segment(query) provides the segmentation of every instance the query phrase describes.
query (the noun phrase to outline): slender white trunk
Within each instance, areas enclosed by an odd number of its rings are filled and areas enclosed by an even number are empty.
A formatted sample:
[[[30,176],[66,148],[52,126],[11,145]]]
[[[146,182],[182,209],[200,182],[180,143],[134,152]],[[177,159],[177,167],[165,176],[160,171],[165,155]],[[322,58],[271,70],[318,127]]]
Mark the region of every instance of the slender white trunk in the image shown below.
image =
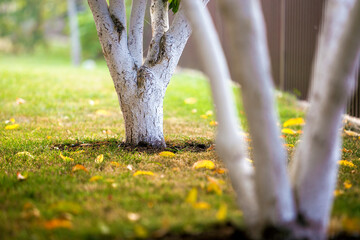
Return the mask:
[[[296,215],[291,191],[286,168],[287,162],[287,158],[285,150],[283,146],[283,142],[280,138],[281,133],[279,127],[277,127],[278,117],[276,113],[274,99],[274,90],[270,68],[270,62],[268,53],[265,27],[260,4],[258,0],[245,1],[231,0],[220,1],[228,29],[228,35],[230,35],[232,40],[230,46],[232,50],[231,55],[232,64],[236,65],[233,77],[241,86],[242,97],[245,112],[248,120],[250,136],[251,136],[254,156],[256,188],[260,209],[261,219],[262,225],[272,225],[276,226],[287,225],[294,221]]]
[[[360,0],[329,0],[326,11],[324,28],[321,34],[313,78],[314,83],[310,95],[310,107],[307,114],[307,121],[301,141],[295,156],[292,172],[294,191],[300,218],[311,228],[311,235],[320,238],[324,238],[333,199],[333,192],[336,183],[337,169],[337,162],[340,158],[340,150],[341,136],[340,132],[342,116],[346,106],[346,101],[351,94],[355,84],[352,74],[355,64],[360,52]]]
[[[75,0],[67,0],[67,5],[69,21],[70,29],[71,49],[71,57],[73,65],[78,66],[80,65],[81,61],[81,46],[79,30],[78,22],[77,17],[77,13]]]
[[[213,97],[216,108],[216,114],[218,122],[218,133],[216,137],[216,146],[219,156],[223,159],[229,170],[229,174],[232,181],[233,187],[238,197],[238,203],[244,214],[244,218],[249,229],[253,229],[258,222],[258,207],[254,190],[252,175],[253,175],[253,169],[245,159],[247,155],[246,152],[246,144],[243,138],[240,134],[241,128],[237,121],[230,86],[230,76],[227,68],[227,64],[221,48],[221,45],[213,25],[209,14],[203,7],[200,1],[196,0],[185,0],[184,5],[186,9],[188,18],[191,22],[194,29],[194,35],[197,42],[199,53],[203,62],[205,62],[206,72],[209,77]]]

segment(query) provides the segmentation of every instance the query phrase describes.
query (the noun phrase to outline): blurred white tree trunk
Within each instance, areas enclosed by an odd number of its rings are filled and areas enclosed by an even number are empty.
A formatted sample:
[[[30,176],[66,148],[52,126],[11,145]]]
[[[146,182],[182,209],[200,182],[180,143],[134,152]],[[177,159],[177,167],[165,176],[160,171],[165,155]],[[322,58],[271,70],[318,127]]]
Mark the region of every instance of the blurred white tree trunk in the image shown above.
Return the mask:
[[[360,55],[360,0],[329,0],[326,11],[325,25],[320,38],[313,79],[316,83],[311,93],[311,105],[307,118],[307,124],[292,167],[293,189],[291,189],[286,171],[286,155],[279,137],[280,131],[277,126],[277,117],[274,106],[273,90],[264,23],[259,0],[220,0],[232,37],[231,48],[232,55],[230,64],[234,64],[237,70],[233,77],[241,84],[243,99],[253,144],[255,167],[255,176],[253,180],[242,160],[246,154],[243,141],[238,136],[235,116],[227,84],[229,75],[224,57],[209,14],[202,7],[199,0],[184,0],[187,13],[194,30],[200,55],[206,64],[206,70],[210,80],[219,123],[217,139],[217,151],[228,167],[231,180],[239,199],[239,204],[244,212],[244,218],[251,236],[255,238],[260,236],[264,239],[325,239],[328,219],[332,201],[332,193],[335,186],[340,138],[341,117],[354,85],[352,74],[356,60]]]
[[[77,17],[76,0],[67,0],[67,5],[69,21],[70,30],[71,50],[71,56],[72,62],[74,66],[79,66],[81,62],[81,45],[79,29]]]
[[[167,86],[174,71],[187,41],[191,33],[191,29],[180,5],[180,10],[176,13],[171,26],[169,26],[168,15],[168,1],[160,0],[151,0],[150,14],[151,18],[152,37],[147,56],[143,60],[143,22],[147,0],[133,0],[129,28],[129,36],[127,36],[127,27],[124,0],[110,0],[108,5],[106,0],[87,0],[92,11],[96,24],[98,35],[109,70],[113,80],[125,121],[126,137],[126,142],[135,145],[142,144],[161,148],[166,146],[163,135],[163,100]]]

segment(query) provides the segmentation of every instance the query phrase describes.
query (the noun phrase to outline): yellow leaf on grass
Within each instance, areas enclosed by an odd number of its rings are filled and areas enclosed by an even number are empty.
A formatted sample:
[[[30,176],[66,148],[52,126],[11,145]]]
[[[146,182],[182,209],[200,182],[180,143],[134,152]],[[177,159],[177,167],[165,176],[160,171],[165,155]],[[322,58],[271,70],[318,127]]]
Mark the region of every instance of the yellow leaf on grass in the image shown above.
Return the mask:
[[[348,130],[344,130],[345,134],[349,136],[355,136],[353,137],[360,136],[360,134],[356,132]]]
[[[193,203],[192,206],[196,209],[210,209],[211,207],[209,203],[205,202],[195,202],[197,203]]]
[[[346,180],[343,184],[346,190],[347,189],[348,189],[352,187],[352,185],[349,180]]]
[[[283,127],[285,127],[297,125],[304,125],[305,123],[304,119],[302,118],[292,118],[284,122]]]
[[[212,126],[217,126],[218,124],[218,122],[216,121],[210,121],[209,125]]]
[[[13,130],[18,128],[21,126],[18,124],[11,124],[13,125],[8,125],[4,128],[7,130]]]
[[[120,167],[120,163],[112,161],[111,163],[110,161],[111,166],[116,167]]]
[[[98,175],[91,177],[89,180],[89,182],[94,182],[100,180],[104,179],[103,178],[102,176],[96,176]]]
[[[185,202],[190,203],[192,204],[197,202],[197,197],[198,193],[197,188],[192,188],[188,194],[185,200]]]
[[[98,164],[103,162],[104,156],[105,155],[101,154],[97,156],[95,160],[95,163],[99,163]]]
[[[134,227],[134,231],[137,238],[146,238],[148,237],[148,233],[146,229],[142,226],[138,224],[137,223]]]
[[[153,172],[149,171],[136,171],[133,175],[133,176],[144,175],[154,176],[155,174]]]
[[[208,116],[204,114],[199,116],[202,118],[205,119],[209,118],[208,117]]]
[[[208,116],[212,116],[213,115],[213,111],[209,110],[206,112],[207,117]]]
[[[222,195],[222,190],[218,184],[219,183],[214,182],[210,182],[207,186],[207,192],[211,193],[213,192],[218,195],[220,195],[218,196]]]
[[[227,205],[224,203],[222,203],[219,208],[216,214],[216,219],[219,221],[224,221],[226,219],[227,215]]]
[[[292,144],[282,144],[286,147],[289,148],[293,148],[295,146]]]
[[[201,160],[196,162],[195,162],[193,166],[191,166],[195,169],[199,169],[202,168],[209,169],[211,170],[215,168],[215,164],[212,161],[208,160]]]
[[[34,158],[29,152],[25,151],[21,152],[19,152],[15,155],[18,156],[26,156],[32,159],[34,159]]]
[[[64,161],[69,162],[73,161],[75,160],[71,158],[63,155],[62,154],[60,151],[60,156]]]
[[[356,168],[356,167],[352,162],[345,160],[342,160],[338,161],[338,164],[344,166]]]
[[[72,228],[72,224],[69,220],[61,219],[54,219],[47,221],[44,223],[44,227],[49,230],[59,228],[65,228],[70,229]]]
[[[341,190],[334,190],[333,194],[335,198],[336,197],[339,196],[343,194],[343,191]]]
[[[196,103],[197,101],[197,99],[192,97],[188,98],[187,97],[184,101],[185,104],[187,104],[191,105]]]
[[[160,152],[159,155],[159,156],[166,157],[170,157],[170,158],[175,156],[176,155],[172,152],[168,151],[162,151],[164,152]]]
[[[78,164],[76,165],[72,168],[72,172],[83,170],[82,171],[88,172],[88,170],[82,165]]]
[[[302,132],[302,130],[300,130],[296,131],[289,128],[283,128],[281,132],[285,134],[293,135],[297,134],[301,134]]]
[[[217,169],[216,169],[212,172],[214,173],[223,174],[228,171],[226,170],[228,169],[221,168]]]
[[[15,120],[16,119],[12,118],[9,120],[11,123],[15,123]]]
[[[96,115],[101,116],[110,116],[111,114],[112,113],[106,110],[100,109],[96,111]]]

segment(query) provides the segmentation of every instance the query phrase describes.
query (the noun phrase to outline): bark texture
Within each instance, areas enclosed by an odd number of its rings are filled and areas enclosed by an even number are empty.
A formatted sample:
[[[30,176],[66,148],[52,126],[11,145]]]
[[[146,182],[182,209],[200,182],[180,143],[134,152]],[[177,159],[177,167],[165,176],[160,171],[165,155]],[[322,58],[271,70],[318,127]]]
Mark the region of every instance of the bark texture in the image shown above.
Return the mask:
[[[152,38],[147,57],[143,60],[143,31],[144,17],[147,0],[133,0],[129,28],[129,36],[127,36],[127,27],[124,0],[110,0],[108,5],[106,0],[87,0],[93,13],[100,42],[119,100],[120,106],[124,117],[126,133],[126,142],[133,145],[139,144],[162,148],[166,146],[163,134],[163,100],[167,86],[176,67],[182,52],[191,33],[191,29],[181,7],[169,28],[168,3],[162,0],[151,0],[151,6],[150,10],[151,16]]]

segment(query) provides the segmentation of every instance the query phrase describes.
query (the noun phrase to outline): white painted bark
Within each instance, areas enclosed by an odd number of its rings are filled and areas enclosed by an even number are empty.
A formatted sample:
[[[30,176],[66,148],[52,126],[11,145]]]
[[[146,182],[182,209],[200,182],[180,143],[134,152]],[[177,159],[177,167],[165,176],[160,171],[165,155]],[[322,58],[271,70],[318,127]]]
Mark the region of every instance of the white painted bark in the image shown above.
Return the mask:
[[[257,194],[260,208],[261,224],[265,226],[272,225],[276,226],[287,225],[294,221],[296,215],[291,191],[286,169],[287,161],[287,155],[283,146],[283,142],[280,137],[281,132],[277,124],[279,121],[276,113],[274,99],[274,90],[270,67],[270,63],[267,45],[265,25],[261,10],[260,2],[256,0],[249,1],[245,0],[241,1],[235,0],[221,0],[221,5],[228,29],[228,35],[230,35],[232,40],[230,47],[232,49],[231,56],[232,63],[236,66],[233,77],[241,86],[242,97],[245,112],[247,117],[254,155],[255,175]]]
[[[253,183],[253,169],[245,159],[247,155],[246,152],[246,143],[239,133],[241,129],[236,117],[229,81],[230,78],[225,57],[222,51],[220,42],[217,35],[209,14],[203,7],[200,1],[196,0],[183,0],[187,15],[194,29],[194,35],[202,61],[206,63],[206,72],[209,78],[213,96],[218,124],[218,132],[216,138],[216,148],[219,155],[224,161],[227,166],[233,187],[238,197],[238,203],[244,214],[244,218],[249,229],[252,229],[258,222],[258,208]]]
[[[71,52],[71,56],[72,62],[74,66],[79,66],[81,62],[81,46],[79,30],[78,22],[77,17],[77,13],[75,0],[67,0],[67,5],[69,21],[70,29]]]
[[[181,9],[177,13],[170,29],[168,31],[168,4],[161,0],[153,0],[152,14],[153,43],[148,58],[143,62],[143,49],[142,42],[143,24],[146,0],[133,0],[129,31],[129,43],[126,31],[126,22],[124,0],[110,0],[110,7],[105,0],[87,0],[92,11],[96,24],[98,35],[111,76],[113,80],[125,121],[126,142],[133,145],[143,144],[158,147],[166,147],[163,135],[163,99],[168,84],[191,32],[191,29]]]
[[[144,20],[145,12],[146,8],[147,0],[132,0],[132,5],[130,19],[129,27],[128,46],[130,53],[133,57],[134,61],[137,66],[141,66],[143,63],[143,38]]]
[[[341,136],[340,132],[342,115],[345,109],[347,99],[351,94],[355,84],[354,79],[350,77],[355,66],[356,59],[360,56],[360,0],[329,0],[326,11],[324,28],[321,33],[313,78],[314,83],[310,95],[310,107],[307,114],[307,121],[301,141],[296,153],[292,170],[293,186],[299,214],[303,220],[311,229],[311,235],[313,239],[325,238],[326,229],[333,200],[333,192],[336,183],[337,169],[337,162],[341,157],[340,152]]]

